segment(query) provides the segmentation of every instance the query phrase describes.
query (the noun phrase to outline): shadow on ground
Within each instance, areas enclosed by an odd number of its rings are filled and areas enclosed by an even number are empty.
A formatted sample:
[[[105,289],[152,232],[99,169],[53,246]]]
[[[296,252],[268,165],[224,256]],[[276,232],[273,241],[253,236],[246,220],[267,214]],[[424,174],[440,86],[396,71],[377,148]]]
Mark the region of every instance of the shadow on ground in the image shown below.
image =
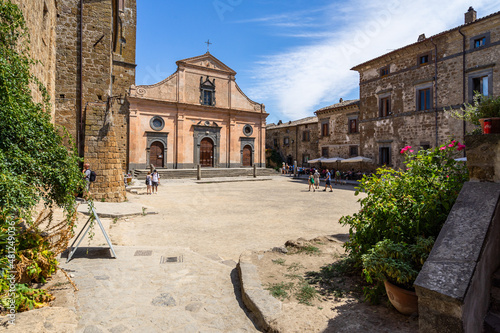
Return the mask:
[[[235,298],[238,302],[239,306],[244,312],[245,314],[250,320],[256,329],[260,331],[259,327],[255,324],[255,319],[253,315],[247,308],[243,302],[242,297],[241,289],[241,285],[237,268],[235,268],[230,272],[231,281],[233,285],[233,287]]]
[[[104,247],[79,247],[73,255],[71,260],[78,258],[93,259],[116,259],[112,255],[110,248]],[[61,258],[67,259],[70,252],[70,247],[61,254]]]

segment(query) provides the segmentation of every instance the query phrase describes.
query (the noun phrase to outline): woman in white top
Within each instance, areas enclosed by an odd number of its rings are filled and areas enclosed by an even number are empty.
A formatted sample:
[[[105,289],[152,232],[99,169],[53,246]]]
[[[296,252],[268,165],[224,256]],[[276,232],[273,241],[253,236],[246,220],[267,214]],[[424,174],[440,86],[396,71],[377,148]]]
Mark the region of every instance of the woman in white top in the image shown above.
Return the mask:
[[[320,182],[320,175],[317,169],[316,169],[314,173],[314,184],[317,190],[318,188],[319,190]]]

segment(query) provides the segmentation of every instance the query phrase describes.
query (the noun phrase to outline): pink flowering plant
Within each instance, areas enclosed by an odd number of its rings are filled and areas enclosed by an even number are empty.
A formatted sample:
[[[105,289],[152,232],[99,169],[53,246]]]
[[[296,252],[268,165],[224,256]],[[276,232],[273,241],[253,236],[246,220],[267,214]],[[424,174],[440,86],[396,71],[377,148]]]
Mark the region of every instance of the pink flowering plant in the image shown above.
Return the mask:
[[[464,183],[469,178],[465,164],[454,159],[465,146],[454,140],[447,144],[431,149],[417,151],[410,146],[403,147],[400,152],[405,156],[406,171],[396,170],[386,167],[377,169],[375,174],[363,177],[356,193],[365,192],[367,196],[359,200],[361,207],[359,212],[350,216],[345,216],[340,219],[340,224],[349,226],[349,241],[343,244],[350,256],[357,263],[358,267],[363,267],[368,282],[380,281],[381,276],[388,278],[390,274],[383,274],[375,269],[373,257],[375,246],[379,254],[384,244],[391,244],[390,248],[407,248],[423,240],[432,241],[437,237]],[[424,261],[420,260],[416,266],[412,266],[407,262],[400,262],[391,266],[386,263],[375,267],[386,267],[394,273],[394,269],[405,263],[411,266],[399,272],[419,271]],[[411,286],[416,276],[414,273],[411,278],[391,279],[396,282],[405,281],[405,287]],[[405,258],[401,253],[388,253],[392,258]],[[426,258],[427,254],[421,252],[420,256]],[[363,261],[372,266],[363,266]],[[433,247],[427,245],[428,252]],[[376,246],[380,242],[385,242]]]

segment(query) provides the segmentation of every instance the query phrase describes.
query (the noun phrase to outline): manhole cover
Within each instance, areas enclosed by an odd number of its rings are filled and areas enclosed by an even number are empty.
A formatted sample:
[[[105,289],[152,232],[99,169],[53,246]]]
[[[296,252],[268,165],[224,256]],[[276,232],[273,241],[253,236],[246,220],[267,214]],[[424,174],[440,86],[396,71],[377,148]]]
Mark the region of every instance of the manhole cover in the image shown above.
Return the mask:
[[[151,256],[152,254],[152,250],[136,250],[135,254],[133,255],[136,256]]]
[[[181,255],[182,256],[174,257],[161,256],[160,263],[161,264],[170,263],[183,262],[183,256]]]

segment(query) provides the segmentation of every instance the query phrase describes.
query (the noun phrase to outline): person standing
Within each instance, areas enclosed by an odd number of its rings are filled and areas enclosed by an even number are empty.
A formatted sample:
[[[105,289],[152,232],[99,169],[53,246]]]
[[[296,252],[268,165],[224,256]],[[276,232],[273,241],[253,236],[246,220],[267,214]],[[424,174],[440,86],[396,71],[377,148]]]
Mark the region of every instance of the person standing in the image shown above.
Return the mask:
[[[341,174],[339,170],[337,169],[335,173],[335,183],[341,185]]]
[[[316,169],[314,173],[314,182],[315,188],[319,190],[320,182],[320,175],[317,169]]]
[[[309,192],[312,186],[314,193],[315,191],[315,180],[312,172],[311,172],[308,179],[309,186],[309,190],[308,190]]]
[[[160,175],[158,174],[156,168],[151,175],[152,183],[152,193],[155,193],[155,190],[157,195],[158,190],[158,186],[160,182]]]
[[[153,194],[151,193],[152,187],[152,181],[151,172],[148,172],[148,173],[146,177],[147,193],[148,194]]]
[[[326,169],[325,182],[326,182],[325,187],[326,188],[322,191],[326,191],[327,187],[330,187],[330,192],[333,192],[333,189],[331,185],[331,175],[328,169]]]
[[[90,195],[90,174],[91,176],[90,164],[86,162],[83,166],[83,169],[82,174],[83,172],[83,177],[85,180],[85,187],[83,193],[83,198],[87,200],[89,199]]]

